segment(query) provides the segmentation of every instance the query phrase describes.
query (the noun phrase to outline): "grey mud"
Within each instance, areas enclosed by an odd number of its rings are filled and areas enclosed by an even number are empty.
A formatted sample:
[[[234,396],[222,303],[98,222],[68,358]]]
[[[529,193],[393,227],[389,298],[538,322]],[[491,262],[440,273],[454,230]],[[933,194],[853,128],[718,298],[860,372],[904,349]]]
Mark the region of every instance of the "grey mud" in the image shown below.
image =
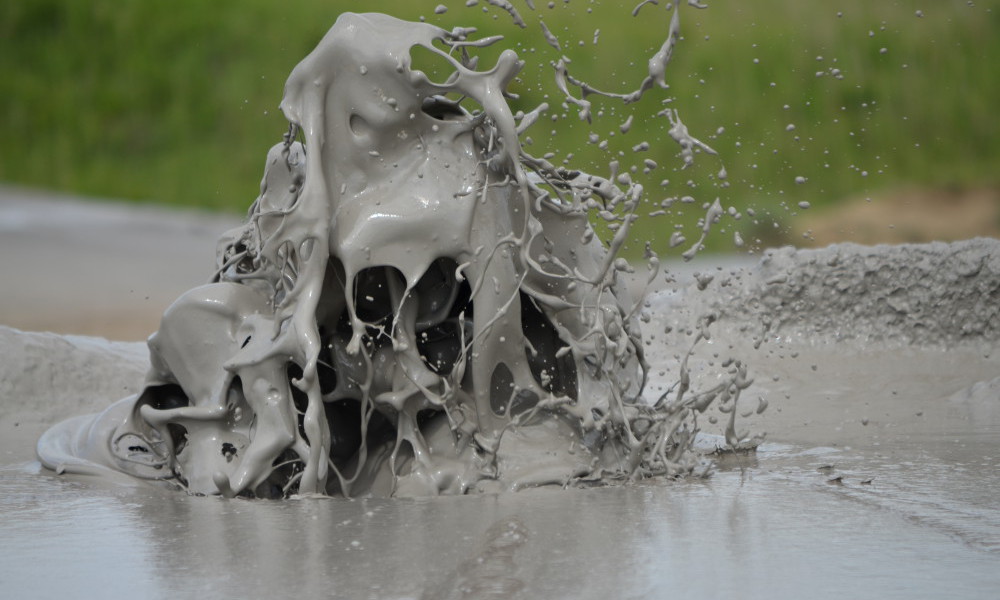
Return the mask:
[[[273,498],[299,494],[410,496],[509,490],[538,485],[587,485],[706,472],[707,464],[692,449],[699,413],[715,402],[736,414],[735,401],[750,382],[744,364],[728,364],[712,388],[695,393],[682,363],[678,383],[657,398],[643,396],[647,373],[638,324],[641,300],[630,300],[623,278],[633,268],[616,254],[628,235],[643,189],[625,176],[608,179],[551,164],[524,151],[518,138],[547,107],[513,115],[505,89],[524,64],[509,49],[488,69],[478,70],[474,50],[499,38],[473,39],[474,29],[447,30],[377,14],[343,14],[315,50],[291,72],[281,106],[290,130],[268,153],[260,192],[244,225],[220,239],[215,280],[182,295],[164,315],[160,329],[150,339],[151,366],[142,393],[117,402],[100,415],[71,420],[48,431],[38,444],[41,463],[59,472],[120,473],[177,485],[191,493]],[[677,30],[677,7],[667,43],[650,61],[650,75],[637,92],[619,97],[632,102],[661,79]],[[587,112],[592,88],[571,78],[560,63],[556,76],[569,101]],[[410,61],[414,47],[431,52],[450,75],[436,82]],[[697,142],[671,113],[674,136],[687,160]],[[602,243],[589,222],[591,213],[612,221],[612,240]],[[731,422],[727,442],[741,443]],[[573,98],[567,85],[579,86],[582,98]]]

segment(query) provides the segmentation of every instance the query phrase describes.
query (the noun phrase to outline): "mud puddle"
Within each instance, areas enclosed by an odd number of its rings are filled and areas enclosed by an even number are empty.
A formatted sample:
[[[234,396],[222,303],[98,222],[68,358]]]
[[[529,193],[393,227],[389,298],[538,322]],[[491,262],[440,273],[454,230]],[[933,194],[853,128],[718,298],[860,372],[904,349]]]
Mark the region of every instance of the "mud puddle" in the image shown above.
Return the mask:
[[[722,457],[710,479],[648,482],[616,488],[526,490],[518,493],[421,499],[312,499],[257,501],[190,496],[135,483],[122,484],[50,474],[31,462],[8,462],[0,473],[0,534],[5,542],[0,577],[7,589],[33,590],[32,597],[65,597],[85,588],[146,597],[264,596],[318,595],[341,598],[575,597],[587,598],[708,597],[739,593],[743,597],[992,597],[1000,582],[995,566],[1000,550],[999,508],[1000,420],[997,359],[974,347],[942,349],[842,342],[829,344],[786,340],[755,351],[756,392],[771,398],[772,407],[757,419],[770,435],[755,455]],[[722,328],[702,355],[709,361],[717,344],[730,345]]]

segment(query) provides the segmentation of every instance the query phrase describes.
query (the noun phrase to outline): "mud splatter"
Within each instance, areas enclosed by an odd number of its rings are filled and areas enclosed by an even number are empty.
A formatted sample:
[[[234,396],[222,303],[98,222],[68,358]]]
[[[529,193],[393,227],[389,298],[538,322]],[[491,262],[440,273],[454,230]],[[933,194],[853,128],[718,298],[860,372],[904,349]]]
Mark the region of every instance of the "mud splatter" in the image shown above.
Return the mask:
[[[719,384],[704,392],[691,391],[684,359],[678,384],[653,401],[643,397],[647,373],[638,326],[640,303],[630,300],[622,277],[633,268],[616,254],[628,237],[644,189],[627,178],[605,178],[561,167],[525,153],[518,138],[546,107],[515,117],[506,100],[506,88],[524,65],[512,50],[502,52],[493,68],[478,70],[473,51],[500,38],[473,39],[474,30],[405,22],[385,15],[346,13],[289,77],[281,105],[290,129],[268,154],[260,195],[250,209],[247,223],[220,240],[216,280],[185,294],[165,313],[160,329],[149,341],[152,364],[144,390],[90,421],[80,454],[97,463],[135,476],[174,482],[192,493],[276,497],[298,494],[436,495],[548,485],[582,485],[707,471],[707,464],[690,450],[698,429],[696,415],[715,401],[732,408],[726,439],[732,446],[746,441],[735,433],[736,401],[750,382],[745,365],[729,362]],[[647,79],[630,95],[604,94],[570,77],[563,63],[556,68],[560,87],[586,118],[591,92],[635,102],[662,77],[680,26],[675,7],[668,40],[650,61]],[[450,74],[438,82],[412,65],[411,50],[430,51]],[[684,149],[709,148],[691,137],[673,112],[671,134]],[[592,214],[612,224],[613,238],[603,244],[589,223]],[[702,237],[723,212],[716,200],[705,217]],[[650,254],[650,280],[657,275],[658,261]],[[582,99],[571,97],[567,84],[581,87]],[[708,338],[708,318],[694,343]],[[52,468],[42,443],[38,454]]]

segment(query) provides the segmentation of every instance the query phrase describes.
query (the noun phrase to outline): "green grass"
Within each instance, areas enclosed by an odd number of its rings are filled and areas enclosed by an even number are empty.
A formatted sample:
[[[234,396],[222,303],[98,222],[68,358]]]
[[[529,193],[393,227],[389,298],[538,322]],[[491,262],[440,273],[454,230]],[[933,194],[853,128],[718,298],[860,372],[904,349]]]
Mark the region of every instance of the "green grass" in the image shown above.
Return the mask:
[[[0,180],[85,194],[243,211],[256,196],[265,153],[287,127],[277,107],[286,75],[319,40],[341,10],[376,10],[414,19],[421,15],[446,27],[474,24],[484,36],[500,32],[529,64],[513,87],[525,110],[546,99],[556,120],[541,121],[530,133],[533,153],[573,154],[572,165],[606,174],[608,161],[618,158],[626,167],[650,157],[660,165],[650,175],[635,174],[647,186],[650,209],[664,197],[691,194],[701,203],[720,196],[725,206],[756,209],[759,218],[724,222],[725,235],[713,236],[713,248],[732,249],[730,231],[738,227],[747,239],[764,238],[797,211],[800,200],[819,206],[904,185],[969,185],[1000,182],[1000,122],[995,111],[1000,102],[1000,7],[958,0],[821,3],[798,0],[709,0],[710,10],[682,9],[683,38],[668,69],[669,90],[654,90],[637,106],[595,98],[594,130],[610,141],[607,151],[587,142],[588,127],[561,105],[548,63],[561,55],[545,43],[535,23],[540,15],[560,39],[574,73],[601,88],[623,92],[634,88],[645,74],[646,60],[664,40],[668,12],[648,4],[635,19],[628,14],[635,3],[556,1],[552,10],[541,0],[535,13],[514,0],[532,27],[521,32],[497,9],[466,8],[464,0],[447,1],[448,13],[433,15],[434,2],[345,1],[183,0],[11,0],[0,11]],[[693,169],[683,172],[659,111],[668,98],[694,134],[718,149],[732,185],[718,187],[716,159],[702,155]],[[675,224],[692,239],[701,207],[697,202],[681,213],[637,223],[637,241],[652,240],[661,252]],[[624,136],[617,127],[633,112],[636,125]],[[630,147],[647,140],[652,150],[636,155]]]

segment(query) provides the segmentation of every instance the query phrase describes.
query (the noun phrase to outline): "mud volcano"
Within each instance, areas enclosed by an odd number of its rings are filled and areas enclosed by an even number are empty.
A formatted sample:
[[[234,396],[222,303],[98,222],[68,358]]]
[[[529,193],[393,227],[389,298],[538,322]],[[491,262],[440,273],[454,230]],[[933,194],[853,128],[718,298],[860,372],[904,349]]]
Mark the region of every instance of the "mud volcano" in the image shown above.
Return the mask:
[[[469,52],[496,39],[472,40],[473,30],[447,30],[377,14],[343,14],[315,50],[292,71],[281,106],[290,130],[269,152],[260,193],[244,226],[225,234],[219,246],[215,281],[186,293],[165,313],[160,329],[149,341],[152,365],[143,390],[92,419],[72,421],[51,430],[38,444],[42,464],[61,472],[113,470],[176,484],[192,493],[278,497],[294,494],[430,495],[688,474],[700,466],[689,450],[696,432],[695,413],[714,401],[733,404],[748,383],[745,368],[737,362],[713,388],[695,395],[683,380],[658,398],[643,398],[646,372],[637,322],[639,305],[629,300],[620,275],[632,268],[615,254],[627,235],[643,188],[552,165],[523,151],[518,138],[540,112],[514,115],[505,100],[506,87],[523,65],[509,49],[486,71]],[[431,52],[450,75],[436,82],[410,62],[414,48]],[[613,240],[607,246],[596,237],[587,217],[592,212],[618,216]]]

